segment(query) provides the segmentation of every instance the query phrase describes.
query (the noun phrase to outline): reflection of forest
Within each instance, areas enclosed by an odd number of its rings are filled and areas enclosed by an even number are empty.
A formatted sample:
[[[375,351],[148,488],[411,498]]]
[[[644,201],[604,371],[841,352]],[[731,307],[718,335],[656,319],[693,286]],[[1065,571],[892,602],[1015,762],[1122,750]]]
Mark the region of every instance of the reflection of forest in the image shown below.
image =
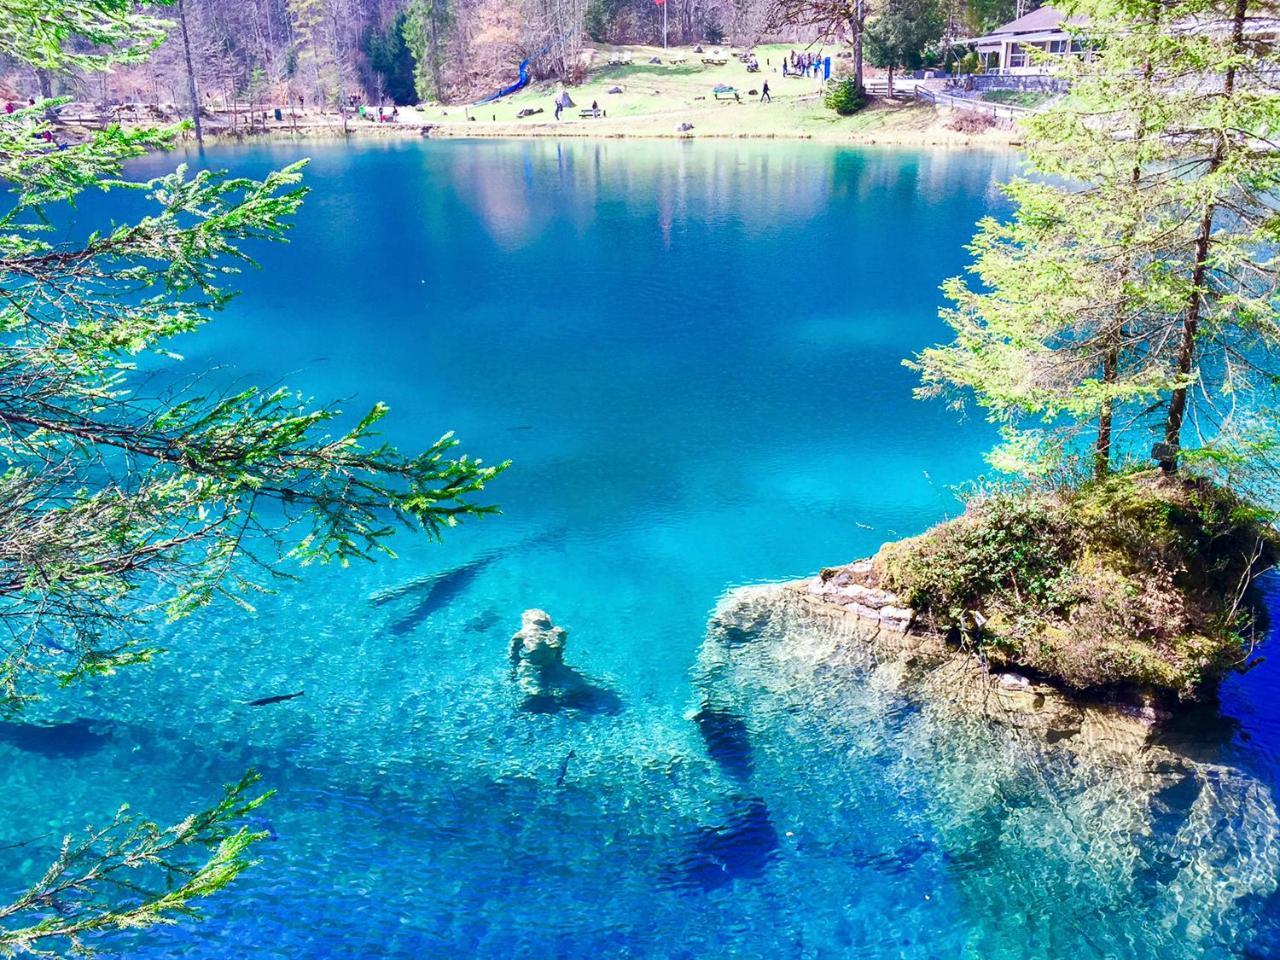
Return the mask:
[[[554,217],[566,215],[581,228],[610,210],[645,219],[656,203],[657,222],[665,236],[680,220],[730,224],[749,233],[771,230],[803,230],[807,220],[822,213],[833,198],[870,199],[874,195],[909,194],[935,200],[962,175],[964,191],[985,192],[1004,176],[981,164],[954,164],[955,155],[943,150],[911,152],[911,163],[903,163],[901,151],[878,156],[817,146],[584,142],[578,143],[533,140],[516,145],[505,143],[472,146],[459,153],[449,170],[454,194],[485,224],[499,248],[512,249],[531,243]],[[572,181],[571,205],[548,202],[545,191],[557,191]],[[882,224],[889,236],[898,228],[928,227],[927,223]]]

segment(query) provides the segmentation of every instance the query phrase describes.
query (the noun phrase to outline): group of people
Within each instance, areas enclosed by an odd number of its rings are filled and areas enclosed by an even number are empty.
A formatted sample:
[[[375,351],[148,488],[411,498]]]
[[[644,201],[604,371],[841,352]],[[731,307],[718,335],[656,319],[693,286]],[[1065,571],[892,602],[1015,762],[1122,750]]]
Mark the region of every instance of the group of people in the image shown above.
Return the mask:
[[[55,137],[51,129],[46,129],[41,131],[33,133],[32,136],[49,144],[56,146],[61,150],[66,148],[66,144],[58,141]],[[11,115],[21,108],[18,104],[11,100],[5,102],[5,113]],[[34,97],[30,97],[25,106],[31,108],[36,105],[36,101]]]
[[[823,68],[823,58],[820,54],[811,52],[798,53],[792,49],[788,57],[784,57],[782,68],[784,76],[812,76],[816,78],[821,77]]]
[[[394,105],[390,111],[386,111],[383,105],[379,105],[375,114],[372,107],[361,105],[356,108],[359,117],[378,123],[391,123],[398,122],[399,118],[398,106]],[[352,98],[353,102],[357,98]]]

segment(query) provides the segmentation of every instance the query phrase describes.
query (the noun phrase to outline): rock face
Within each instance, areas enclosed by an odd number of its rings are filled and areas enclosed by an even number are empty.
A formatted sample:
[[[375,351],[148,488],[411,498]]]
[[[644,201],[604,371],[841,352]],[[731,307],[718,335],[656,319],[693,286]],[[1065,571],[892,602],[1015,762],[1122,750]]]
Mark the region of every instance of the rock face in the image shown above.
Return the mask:
[[[804,583],[804,589],[809,595],[844,608],[852,614],[877,623],[888,629],[905,632],[911,628],[916,614],[896,594],[867,584],[873,581],[873,563],[869,558],[843,567],[826,569],[811,580]]]
[[[781,632],[789,648],[826,665],[838,663],[850,670],[873,670],[879,677],[893,676],[897,685],[962,714],[973,715],[1026,731],[1048,742],[1088,751],[1104,745],[1125,752],[1142,749],[1156,734],[1155,725],[1168,715],[1147,704],[1086,701],[1013,671],[991,672],[975,653],[955,647],[941,634],[918,623],[913,612],[896,594],[877,586],[870,559],[829,569],[810,579],[773,586],[746,588],[731,592],[718,607],[709,632],[725,647],[745,644],[765,631]]]
[[[709,644],[703,655],[733,656],[733,648],[756,644],[761,636],[776,638],[771,642],[793,667],[875,677],[878,684],[888,683],[903,695],[929,702],[937,709],[967,721],[976,718],[1027,733],[1035,739],[1079,754],[1110,753],[1129,754],[1150,749],[1164,715],[1140,704],[1083,701],[1015,672],[991,672],[974,653],[954,647],[941,635],[915,623],[912,613],[894,594],[867,583],[868,561],[832,569],[808,580],[732,591],[719,605],[709,627]]]

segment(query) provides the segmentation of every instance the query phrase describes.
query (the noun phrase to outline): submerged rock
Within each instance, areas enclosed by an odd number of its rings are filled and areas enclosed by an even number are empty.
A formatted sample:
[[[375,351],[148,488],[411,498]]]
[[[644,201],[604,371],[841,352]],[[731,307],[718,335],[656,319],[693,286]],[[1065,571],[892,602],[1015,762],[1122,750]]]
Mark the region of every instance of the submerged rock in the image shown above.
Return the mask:
[[[982,659],[949,643],[945,636],[918,623],[909,608],[892,593],[857,582],[858,563],[846,568],[828,570],[810,580],[732,591],[717,608],[708,630],[708,639],[728,651],[763,637],[783,637],[788,654],[813,664],[870,674],[877,681],[947,705],[958,714],[981,717],[1026,731],[1050,742],[1064,741],[1085,751],[1105,745],[1123,752],[1141,750],[1154,738],[1156,722],[1164,716],[1150,707],[1124,702],[1088,702],[1050,685],[1013,672],[991,673]]]
[[[586,714],[616,714],[621,708],[620,698],[611,691],[593,682],[563,661],[569,631],[554,624],[549,614],[539,609],[528,609],[522,616],[522,628],[513,635],[509,652],[518,685],[525,696],[522,708],[529,713],[552,713],[568,710]]]
[[[516,664],[540,668],[563,663],[564,651],[568,635],[566,629],[554,625],[550,615],[539,609],[530,609],[523,612],[521,629],[513,635],[510,648],[510,658]]]
[[[1173,726],[1118,703],[1086,703],[1024,674],[990,671],[979,657],[904,616],[891,594],[851,589],[859,585],[833,574],[792,584],[741,588],[726,595],[716,608],[699,655],[696,678],[701,698],[751,731],[752,789],[766,794],[770,782],[785,782],[791,810],[805,810],[805,831],[795,842],[810,845],[829,842],[852,861],[876,872],[918,869],[918,863],[945,865],[953,897],[977,909],[990,903],[994,889],[1004,902],[1041,903],[1055,898],[1109,913],[1141,912],[1144,924],[1171,932],[1163,957],[1204,956],[1220,942],[1235,942],[1257,917],[1255,906],[1273,896],[1280,876],[1280,818],[1268,788],[1228,762],[1229,730],[1220,745],[1206,744],[1203,726],[1195,746],[1179,743]],[[857,849],[857,838],[830,840],[816,825],[833,796],[877,819],[886,814],[883,828],[921,839],[904,847],[900,840],[889,840],[887,852]],[[684,882],[711,887],[722,875],[750,874],[729,864],[717,873],[719,850],[710,831],[685,865]],[[1026,932],[1018,912],[993,917],[974,955],[997,955]],[[1053,933],[1064,956],[1085,942],[1067,925]],[[758,815],[753,837],[769,832]],[[836,839],[844,815],[829,820]],[[723,746],[716,727],[707,745]],[[1124,954],[1121,942],[1108,944],[1115,956]]]

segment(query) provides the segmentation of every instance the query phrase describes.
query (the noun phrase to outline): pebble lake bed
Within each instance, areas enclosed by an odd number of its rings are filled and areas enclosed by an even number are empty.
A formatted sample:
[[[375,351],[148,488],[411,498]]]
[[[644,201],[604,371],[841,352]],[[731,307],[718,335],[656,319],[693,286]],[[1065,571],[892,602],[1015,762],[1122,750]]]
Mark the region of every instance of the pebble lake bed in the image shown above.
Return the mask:
[[[242,295],[196,337],[172,345],[216,386],[283,383],[313,397],[340,397],[352,417],[385,400],[387,439],[412,450],[453,428],[467,453],[514,464],[486,491],[504,512],[451,530],[442,545],[398,536],[395,559],[345,569],[310,567],[244,612],[220,605],[167,629],[168,657],[85,688],[85,697],[41,709],[49,734],[0,726],[0,871],[16,888],[39,872],[61,833],[129,804],[160,820],[181,816],[254,767],[277,795],[259,811],[261,863],[206,906],[207,921],[102,940],[104,954],[148,958],[492,957],[1249,958],[1280,957],[1279,668],[1269,661],[1225,684],[1221,704],[1129,751],[1090,750],[956,709],[927,665],[884,654],[848,623],[796,607],[780,585],[871,553],[958,512],[954,487],[982,474],[992,427],[915,398],[903,359],[944,337],[938,285],[963,270],[975,220],[1007,211],[998,187],[1019,169],[1016,154],[790,144],[523,140],[221,145],[186,159],[253,177],[305,155],[310,194],[287,244],[253,250],[263,266],[235,278]],[[519,661],[552,648],[560,685],[531,688]],[[94,225],[127,213],[90,196],[74,222]],[[159,175],[183,157],[156,155],[131,166],[133,176]]]

